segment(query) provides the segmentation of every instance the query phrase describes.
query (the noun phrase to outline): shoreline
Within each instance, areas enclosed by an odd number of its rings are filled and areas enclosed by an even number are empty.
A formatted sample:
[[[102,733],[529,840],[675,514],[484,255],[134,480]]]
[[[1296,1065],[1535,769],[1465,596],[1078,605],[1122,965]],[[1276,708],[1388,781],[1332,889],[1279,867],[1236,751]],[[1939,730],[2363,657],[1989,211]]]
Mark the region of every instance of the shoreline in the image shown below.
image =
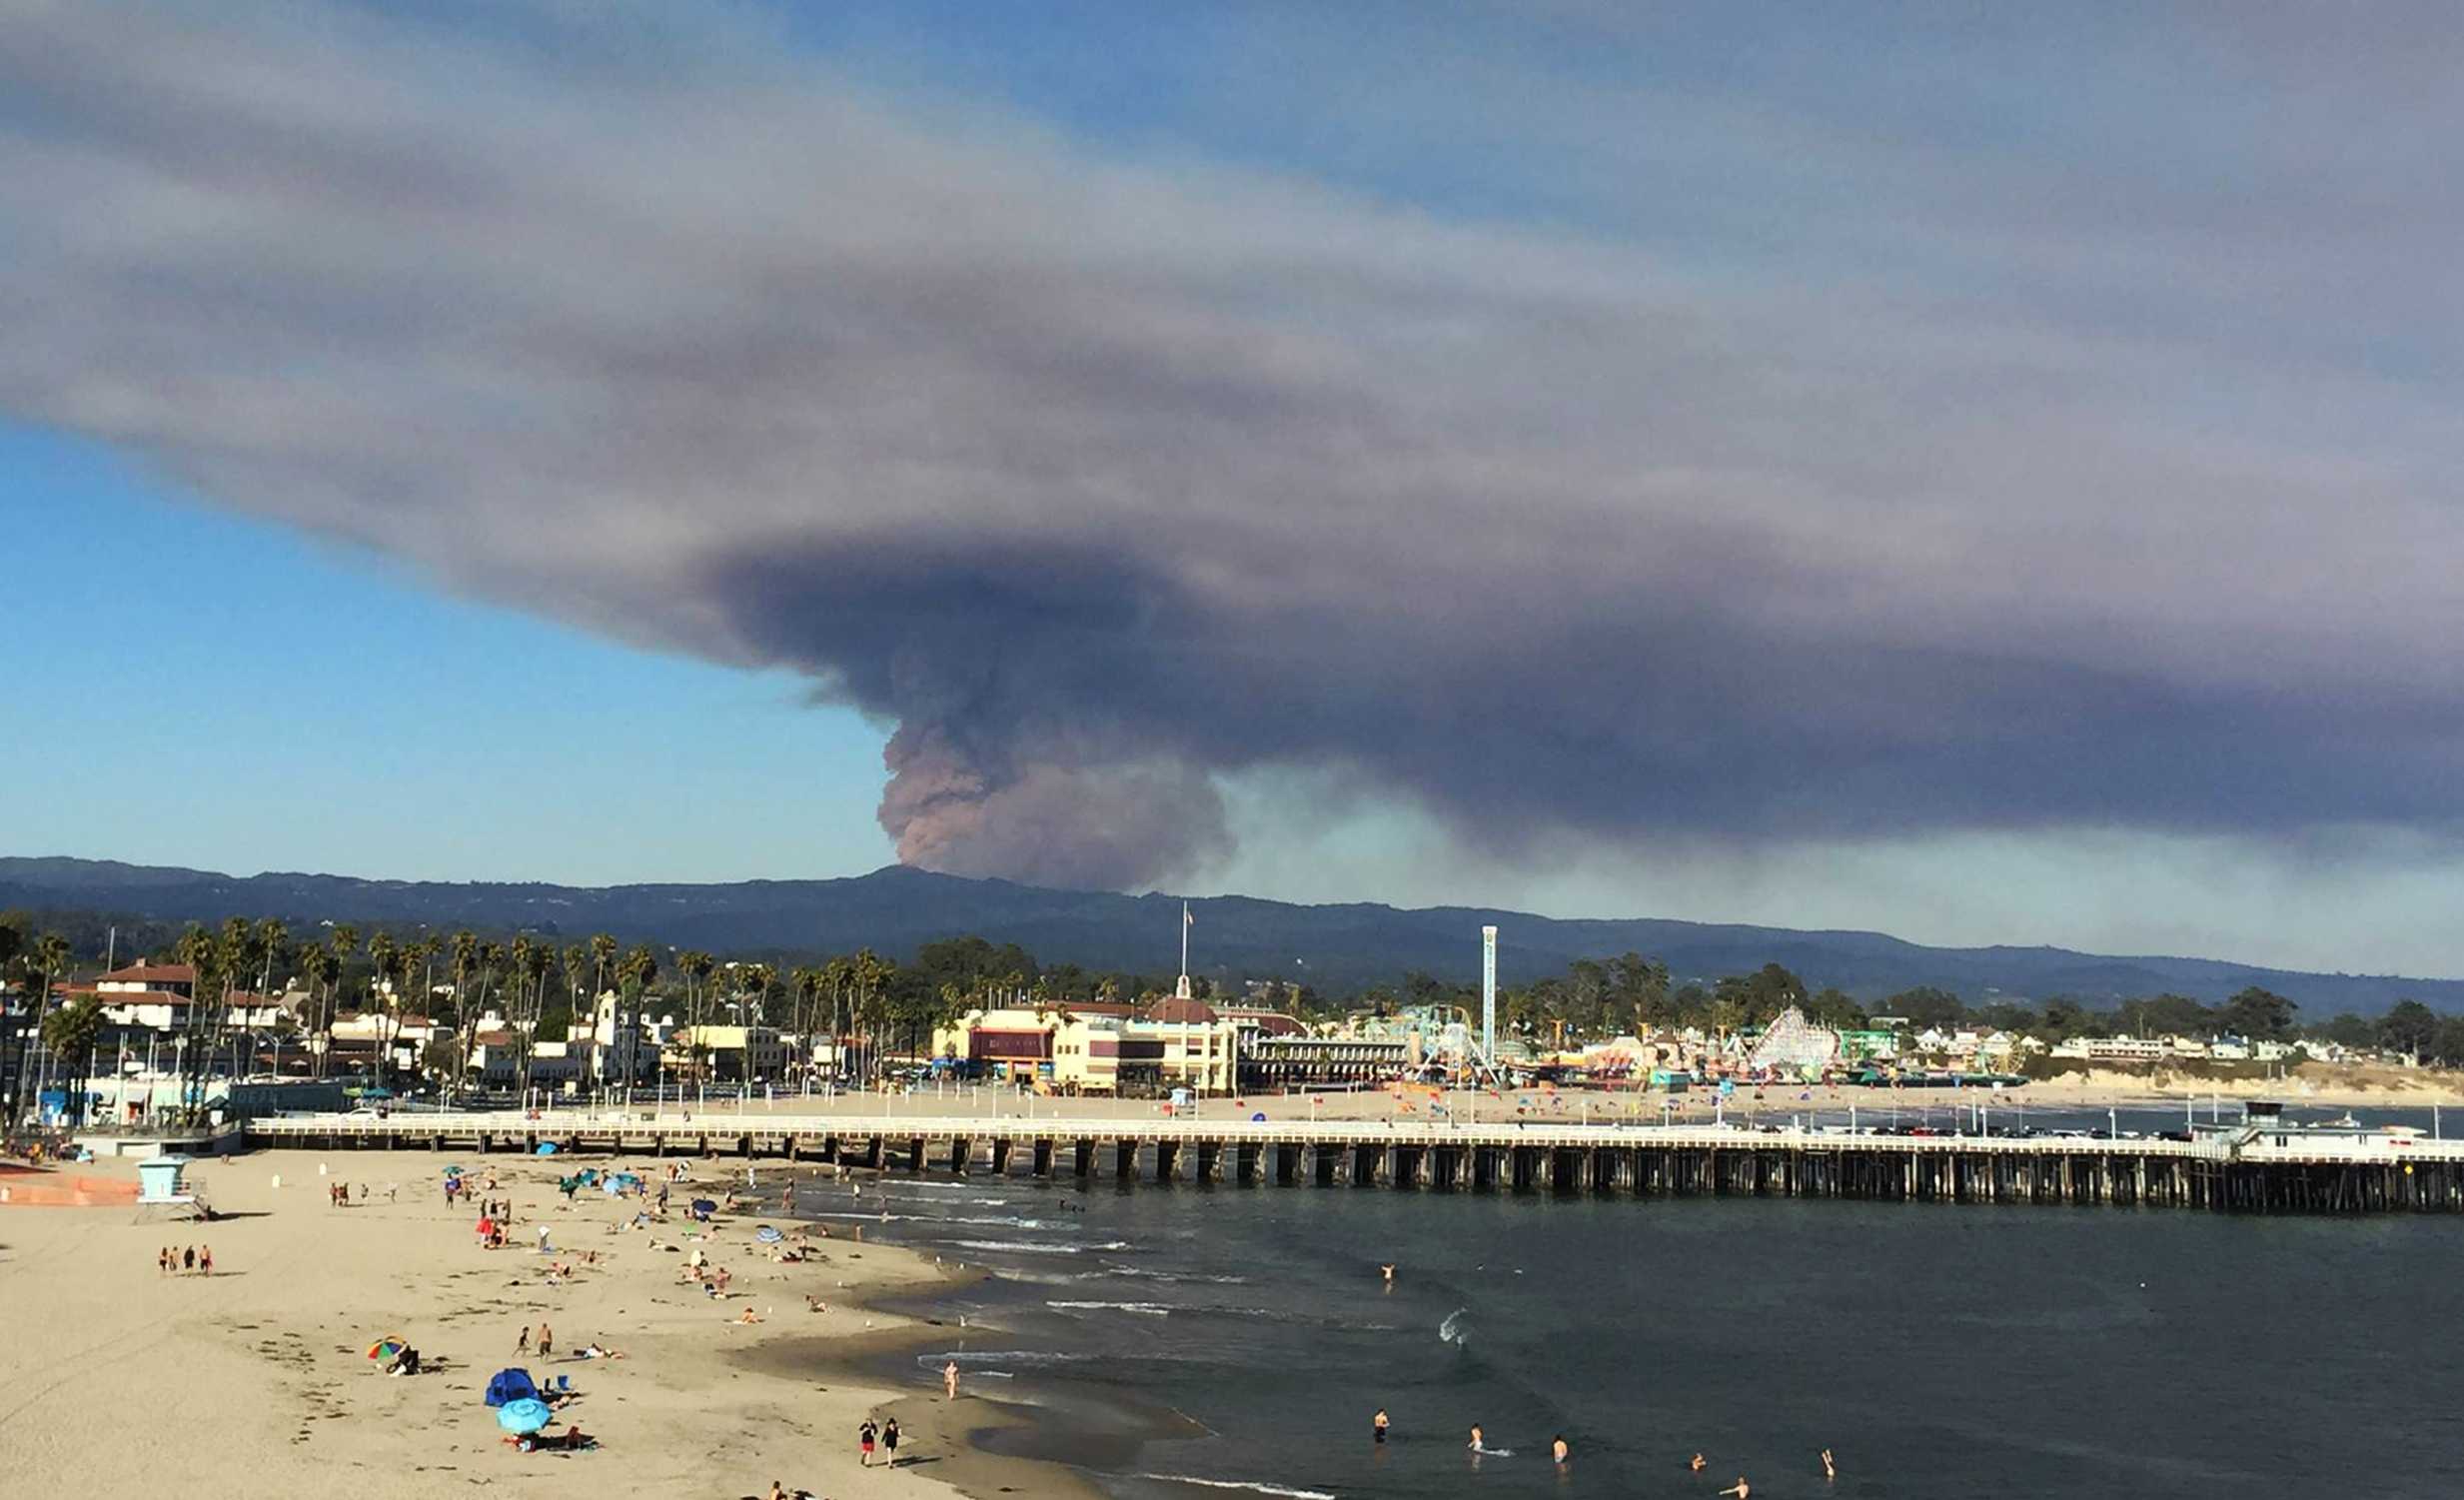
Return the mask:
[[[473,1482],[544,1493],[583,1480],[612,1500],[684,1494],[766,1495],[773,1479],[794,1491],[864,1500],[929,1484],[935,1493],[1079,1500],[1093,1489],[1066,1469],[984,1451],[945,1421],[948,1408],[863,1366],[882,1347],[916,1348],[939,1330],[876,1302],[946,1284],[951,1272],[895,1242],[813,1241],[811,1261],[775,1264],[753,1245],[751,1212],[723,1217],[695,1241],[680,1213],[646,1229],[616,1230],[637,1205],[587,1188],[568,1205],[546,1159],[484,1157],[465,1164],[515,1204],[510,1248],[479,1249],[473,1207],[443,1205],[440,1152],[259,1151],[197,1164],[190,1173],[219,1213],[212,1223],[141,1218],[127,1206],[0,1208],[0,1284],[9,1288],[10,1336],[0,1342],[0,1423],[11,1435],[0,1469],[28,1493],[180,1492],[326,1493],[340,1482],[369,1500],[465,1493]],[[493,1371],[508,1365],[573,1380],[578,1395],[549,1430],[578,1426],[601,1443],[597,1451],[521,1453],[506,1444],[481,1394]],[[908,1436],[898,1471],[858,1467],[852,1437],[864,1417],[895,1411]],[[423,1374],[389,1379],[365,1354],[370,1343],[399,1334],[424,1352]],[[689,1243],[734,1274],[724,1299],[677,1279]],[[161,1246],[211,1245],[215,1275],[162,1274],[153,1262]],[[764,1351],[790,1344],[834,1352],[796,1379]],[[553,1324],[557,1354],[513,1353],[517,1329]],[[325,1185],[343,1179],[370,1189],[344,1209],[329,1204]],[[679,1184],[679,1197],[723,1193],[722,1175]],[[583,1360],[572,1352],[596,1339],[625,1356]],[[87,1176],[133,1175],[133,1162],[80,1168]],[[527,1248],[545,1222],[554,1253]],[[806,1312],[807,1293],[827,1300],[828,1313]]]

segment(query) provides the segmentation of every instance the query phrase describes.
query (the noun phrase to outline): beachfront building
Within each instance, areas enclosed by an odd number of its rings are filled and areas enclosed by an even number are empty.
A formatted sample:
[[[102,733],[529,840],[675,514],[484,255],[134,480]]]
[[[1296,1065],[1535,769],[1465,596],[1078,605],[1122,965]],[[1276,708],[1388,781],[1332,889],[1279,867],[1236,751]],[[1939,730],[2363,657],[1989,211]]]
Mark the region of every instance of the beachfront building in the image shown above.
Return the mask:
[[[140,964],[109,971],[87,986],[70,986],[65,993],[72,999],[90,993],[100,1005],[105,1022],[118,1027],[177,1032],[212,1018],[193,1016],[196,971],[191,964]],[[279,1023],[286,1014],[280,1002],[250,990],[232,990],[223,996],[227,1026],[233,1029],[269,1028]]]
[[[1229,1015],[1203,1001],[1175,996],[1162,999],[1142,1013],[1127,1005],[1101,1002],[1032,1008],[1006,1007],[972,1011],[951,1024],[936,1028],[932,1043],[933,1057],[957,1063],[973,1075],[1071,1093],[1136,1095],[1182,1089],[1208,1094],[1230,1093],[1238,1080],[1237,1059],[1246,1037],[1300,1028],[1295,1018],[1250,1007],[1234,1007]]]
[[[766,1025],[704,1025],[680,1027],[671,1033],[665,1047],[665,1064],[671,1078],[724,1082],[766,1081],[783,1075],[789,1052],[777,1029]]]
[[[450,1036],[453,1028],[424,1014],[371,1011],[345,1011],[335,1017],[324,1040],[328,1053],[329,1071],[417,1070],[428,1045],[441,1036]]]

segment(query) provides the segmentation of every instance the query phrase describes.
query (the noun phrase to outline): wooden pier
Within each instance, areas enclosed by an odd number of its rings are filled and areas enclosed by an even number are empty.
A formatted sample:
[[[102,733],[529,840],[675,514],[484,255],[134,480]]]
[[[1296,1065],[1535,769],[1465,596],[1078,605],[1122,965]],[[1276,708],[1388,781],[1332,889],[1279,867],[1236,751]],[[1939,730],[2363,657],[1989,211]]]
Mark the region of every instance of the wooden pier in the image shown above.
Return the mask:
[[[1439,1192],[1518,1192],[1648,1199],[1705,1196],[1829,1198],[1939,1203],[2150,1206],[2275,1213],[2464,1212],[2464,1143],[2385,1133],[2236,1130],[2190,1140],[1900,1135],[1702,1126],[1574,1125],[1401,1125],[1378,1121],[1261,1121],[717,1114],[691,1119],[609,1112],[283,1116],[246,1122],[249,1146],[535,1153],[546,1142],[565,1155],[709,1156],[847,1165],[870,1170],[1166,1183],[1380,1187]]]

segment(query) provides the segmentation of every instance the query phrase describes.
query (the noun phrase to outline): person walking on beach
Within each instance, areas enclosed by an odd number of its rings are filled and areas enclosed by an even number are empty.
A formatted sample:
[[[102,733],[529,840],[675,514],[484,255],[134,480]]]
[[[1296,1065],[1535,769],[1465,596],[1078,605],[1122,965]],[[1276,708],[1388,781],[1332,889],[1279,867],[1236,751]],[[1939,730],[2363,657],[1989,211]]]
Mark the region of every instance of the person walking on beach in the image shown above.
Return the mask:
[[[539,1327],[537,1333],[537,1353],[544,1362],[553,1354],[553,1334],[550,1325],[544,1322]]]
[[[885,1453],[886,1466],[894,1468],[898,1461],[897,1454],[900,1438],[900,1430],[896,1417],[890,1417],[881,1429],[881,1440]]]
[[[1373,1442],[1380,1445],[1386,1444],[1390,1425],[1389,1413],[1383,1408],[1379,1408],[1373,1416]]]
[[[942,1374],[944,1379],[946,1399],[955,1400],[958,1388],[959,1370],[953,1359],[946,1362]]]
[[[196,1249],[192,1246],[184,1248],[182,1254],[182,1265],[184,1273],[193,1273],[196,1265]]]
[[[859,1450],[859,1465],[869,1467],[874,1451],[878,1430],[869,1417],[860,1425],[858,1434]]]
[[[524,1325],[518,1333],[517,1344],[517,1353],[518,1357],[529,1354],[531,1347],[531,1330],[529,1325]]]
[[[158,1274],[167,1276],[171,1272],[172,1256],[169,1246],[159,1248],[158,1254]]]
[[[210,1244],[201,1248],[199,1260],[200,1273],[209,1277],[213,1274],[213,1259]]]

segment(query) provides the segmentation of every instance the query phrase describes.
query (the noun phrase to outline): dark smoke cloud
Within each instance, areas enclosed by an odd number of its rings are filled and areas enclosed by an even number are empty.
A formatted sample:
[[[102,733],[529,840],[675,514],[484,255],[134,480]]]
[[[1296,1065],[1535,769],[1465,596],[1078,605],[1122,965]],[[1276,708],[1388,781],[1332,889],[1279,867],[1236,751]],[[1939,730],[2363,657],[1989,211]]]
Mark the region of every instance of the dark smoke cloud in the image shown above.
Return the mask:
[[[671,650],[807,673],[820,696],[892,723],[880,819],[910,862],[1068,884],[1139,885],[1218,859],[1233,839],[1218,779],[1295,770],[1426,807],[1479,847],[2083,826],[2267,832],[2359,819],[2452,824],[2464,799],[2453,372],[2422,358],[2457,332],[2452,203],[2389,212],[2386,171],[2343,196],[2313,155],[2351,133],[2369,68],[2298,104],[2231,163],[2241,190],[2195,213],[2175,175],[2039,121],[2045,141],[1957,159],[1899,117],[1869,137],[1720,109],[1649,128],[1781,193],[1811,139],[1868,193],[1802,203],[1822,234],[1759,265],[1648,248],[1684,177],[1598,190],[1589,233],[1451,219],[1271,172],[1109,157],[1023,125],[877,95],[725,14],[657,56],[527,13],[523,41],[458,38],[361,13],[28,5],[0,30],[0,409],[134,451],[207,497],[402,558],[445,584]],[[1582,93],[1528,95],[1537,139],[1647,128]],[[2384,139],[2445,141],[2456,105],[2437,91]]]

